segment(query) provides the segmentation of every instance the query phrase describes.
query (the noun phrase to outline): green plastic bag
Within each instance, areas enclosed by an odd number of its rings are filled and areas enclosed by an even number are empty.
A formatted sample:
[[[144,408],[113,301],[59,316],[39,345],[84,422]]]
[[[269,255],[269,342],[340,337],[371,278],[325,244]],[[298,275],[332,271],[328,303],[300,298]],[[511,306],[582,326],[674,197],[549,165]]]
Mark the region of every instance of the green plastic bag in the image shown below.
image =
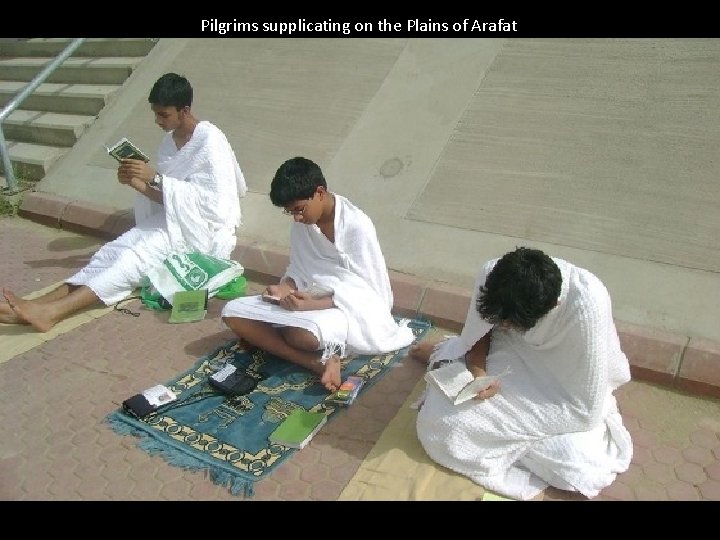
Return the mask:
[[[153,309],[168,309],[172,307],[172,300],[175,293],[181,291],[204,289],[208,289],[208,297],[216,296],[221,290],[225,299],[238,297],[244,294],[247,282],[243,276],[244,269],[241,264],[236,261],[218,258],[196,252],[174,254],[164,260],[162,265],[148,272],[147,279],[148,283],[141,289],[141,299],[145,305]]]
[[[243,276],[238,276],[217,290],[216,297],[225,300],[231,300],[245,295],[247,286],[247,279]]]
[[[143,283],[141,286],[140,294],[141,302],[148,308],[158,311],[163,311],[172,309],[172,305],[156,290],[148,278],[144,278]]]

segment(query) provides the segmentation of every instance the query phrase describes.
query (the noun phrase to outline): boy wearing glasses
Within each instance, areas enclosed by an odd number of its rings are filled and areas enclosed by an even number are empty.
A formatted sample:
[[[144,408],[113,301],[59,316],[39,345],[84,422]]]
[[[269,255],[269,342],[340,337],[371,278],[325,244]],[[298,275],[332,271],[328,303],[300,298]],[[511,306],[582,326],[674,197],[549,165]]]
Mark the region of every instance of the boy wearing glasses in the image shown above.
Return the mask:
[[[284,213],[292,217],[289,265],[278,284],[268,286],[263,294],[235,299],[227,303],[222,314],[224,322],[245,342],[304,367],[320,376],[321,382],[329,392],[336,392],[341,383],[341,359],[350,354],[375,354],[393,351],[409,345],[413,340],[412,330],[397,324],[391,314],[393,296],[385,262],[372,221],[365,213],[345,198],[328,190],[326,181],[319,166],[305,157],[295,157],[280,165],[271,183],[270,198],[273,205],[283,208]]]

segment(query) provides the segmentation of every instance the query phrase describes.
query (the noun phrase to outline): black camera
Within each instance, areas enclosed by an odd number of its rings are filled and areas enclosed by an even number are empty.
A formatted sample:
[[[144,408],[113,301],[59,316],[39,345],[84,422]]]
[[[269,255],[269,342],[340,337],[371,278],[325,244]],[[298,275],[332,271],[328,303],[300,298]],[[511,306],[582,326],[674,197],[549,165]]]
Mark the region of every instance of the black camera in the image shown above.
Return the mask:
[[[122,404],[124,410],[136,418],[140,419],[157,410],[157,406],[151,404],[143,394],[136,394],[130,398],[126,399]]]
[[[238,370],[236,366],[228,363],[225,367],[210,376],[208,380],[211,386],[225,394],[233,396],[248,394],[257,387],[257,379],[246,372]]]

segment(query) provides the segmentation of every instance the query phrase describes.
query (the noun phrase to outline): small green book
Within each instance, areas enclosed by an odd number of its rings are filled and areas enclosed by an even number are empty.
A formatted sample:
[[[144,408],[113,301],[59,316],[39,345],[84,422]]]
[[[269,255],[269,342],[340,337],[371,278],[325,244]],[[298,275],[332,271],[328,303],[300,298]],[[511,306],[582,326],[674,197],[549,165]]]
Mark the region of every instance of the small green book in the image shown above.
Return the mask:
[[[111,147],[105,147],[108,153],[118,161],[126,158],[140,160],[147,163],[149,160],[148,156],[128,139],[124,137]]]
[[[309,412],[301,407],[296,409],[281,423],[277,427],[268,437],[271,442],[292,448],[301,449],[308,444],[313,437],[327,421],[327,415],[323,412]]]
[[[208,301],[208,289],[197,289],[199,290],[179,291],[173,295],[172,304],[172,309],[169,317],[168,322],[173,323],[183,323],[199,321],[204,319],[207,313]]]

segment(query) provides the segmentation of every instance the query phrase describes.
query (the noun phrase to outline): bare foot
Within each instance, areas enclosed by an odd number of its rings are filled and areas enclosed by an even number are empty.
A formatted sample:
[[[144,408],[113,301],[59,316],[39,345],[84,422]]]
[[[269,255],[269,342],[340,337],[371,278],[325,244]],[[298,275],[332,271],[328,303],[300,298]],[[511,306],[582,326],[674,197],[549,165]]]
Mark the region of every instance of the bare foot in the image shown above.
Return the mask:
[[[333,393],[337,391],[341,384],[341,361],[339,356],[333,355],[332,357],[328,358],[325,364],[325,369],[320,380],[327,390]]]
[[[411,346],[407,355],[425,364],[429,364],[430,357],[434,349],[438,342],[426,341],[422,341],[412,346]]]
[[[46,306],[22,299],[7,289],[3,289],[3,294],[9,306],[18,318],[20,324],[27,324],[31,325],[40,332],[46,332],[52,328],[57,322],[48,315]]]
[[[9,324],[29,324],[19,318],[17,314],[13,310],[8,303],[0,303],[0,323]]]

